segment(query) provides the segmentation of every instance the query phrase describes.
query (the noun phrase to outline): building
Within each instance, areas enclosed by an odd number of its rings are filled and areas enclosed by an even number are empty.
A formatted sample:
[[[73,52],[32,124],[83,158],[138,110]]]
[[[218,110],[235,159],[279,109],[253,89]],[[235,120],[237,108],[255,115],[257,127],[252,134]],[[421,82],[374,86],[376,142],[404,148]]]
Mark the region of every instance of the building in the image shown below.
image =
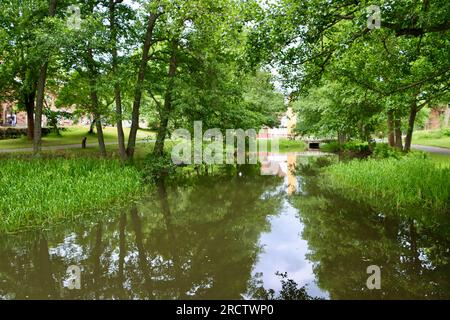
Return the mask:
[[[13,109],[13,103],[9,102],[0,102],[0,126],[8,126],[12,125],[12,119],[14,114],[16,118],[16,126],[21,127],[26,127],[27,125],[27,117],[26,112],[14,112]]]
[[[450,112],[450,108],[446,106],[439,108],[433,108],[430,113],[428,119],[425,124],[425,130],[433,130],[441,128],[441,126],[447,127],[449,123]]]
[[[258,135],[258,139],[271,139],[275,138],[282,139],[292,138],[295,137],[295,129],[297,121],[297,116],[291,107],[288,107],[287,111],[281,116],[280,121],[280,126],[276,128],[263,127],[260,131]]]
[[[27,113],[23,111],[18,112],[13,109],[14,103],[8,101],[0,102],[0,126],[12,126],[12,118],[14,114],[16,117],[16,127],[27,127],[28,122],[27,119]],[[55,104],[56,100],[56,95],[52,94],[46,94],[44,103],[46,107],[52,110],[56,110],[63,111],[70,113],[74,110],[67,108],[57,109]],[[63,127],[66,126],[70,126],[74,124],[74,121],[71,119],[62,119],[59,124]],[[45,127],[47,124],[47,119],[44,114],[42,124]]]

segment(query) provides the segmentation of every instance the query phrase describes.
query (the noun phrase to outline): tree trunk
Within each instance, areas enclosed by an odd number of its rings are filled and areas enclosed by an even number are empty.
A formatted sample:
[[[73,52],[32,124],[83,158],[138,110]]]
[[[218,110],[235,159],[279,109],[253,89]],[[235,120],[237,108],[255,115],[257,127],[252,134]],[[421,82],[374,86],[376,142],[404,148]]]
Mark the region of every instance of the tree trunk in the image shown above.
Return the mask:
[[[44,95],[46,79],[47,74],[48,62],[46,62],[41,66],[40,73],[37,88],[37,97],[35,113],[34,134],[33,147],[33,151],[34,155],[40,154],[42,141],[41,142],[42,130],[42,117],[44,101]]]
[[[27,113],[27,139],[31,141],[33,140],[34,136],[34,118],[35,102],[34,102],[36,94],[36,91],[32,91],[31,93],[26,96],[24,104],[25,104],[25,108]]]
[[[89,82],[90,87],[90,91],[91,107],[94,113],[95,123],[97,131],[97,135],[99,146],[100,155],[104,157],[106,156],[106,150],[101,120],[101,114],[99,108],[100,105],[99,102],[97,86],[98,77],[98,73],[96,69],[92,48],[88,48],[87,61],[88,68],[90,77]]]
[[[131,210],[131,223],[135,233],[135,238],[136,246],[138,254],[138,261],[139,267],[141,271],[144,283],[144,288],[148,294],[148,298],[154,297],[152,281],[152,270],[148,262],[146,249],[145,249],[141,218],[139,216],[137,208],[133,207]]]
[[[127,221],[126,214],[122,213],[120,218],[119,225],[119,250],[118,273],[118,281],[120,284],[120,289],[121,299],[125,299],[124,288],[124,279],[125,281],[124,272],[124,268],[126,253],[126,234],[125,230]]]
[[[34,125],[34,130],[33,151],[34,155],[39,154],[41,150],[41,146],[42,126],[42,116],[44,101],[45,86],[46,82],[48,65],[48,57],[40,68],[38,80],[37,85],[37,97],[35,114]],[[55,16],[57,4],[57,0],[50,0],[48,16],[53,17]]]
[[[404,152],[409,152],[411,148],[412,139],[414,128],[416,116],[418,111],[417,107],[415,102],[411,107],[409,116],[407,134],[405,140]]]
[[[166,138],[168,123],[169,117],[168,115],[164,115],[161,120],[160,125],[158,129],[157,137],[154,148],[153,153],[158,156],[162,156],[164,152],[165,136]],[[161,111],[164,112],[166,111]]]
[[[99,149],[101,156],[105,157],[106,155],[106,148],[104,140],[103,130],[100,116],[98,116],[96,121],[97,137],[98,137]]]
[[[109,4],[110,14],[109,18],[110,20],[111,45],[112,61],[112,71],[115,83],[114,84],[114,90],[115,100],[116,110],[115,108],[116,116],[116,120],[118,136],[118,142],[119,154],[122,161],[126,161],[127,157],[125,145],[125,139],[122,122],[123,118],[122,111],[121,88],[117,73],[118,67],[117,37],[116,20],[115,14],[116,4],[121,3],[123,0],[110,0]]]
[[[88,134],[92,134],[90,135],[94,134],[94,128],[97,121],[97,120],[93,115],[92,118],[90,125],[90,130],[89,128]]]
[[[395,141],[394,128],[393,111],[389,110],[387,113],[387,122],[388,136],[388,140],[389,146],[394,147],[395,147]]]
[[[139,127],[139,122],[140,108],[142,93],[142,87],[144,79],[146,74],[147,64],[149,57],[149,50],[152,44],[153,33],[156,21],[159,16],[158,14],[151,13],[148,18],[148,22],[147,27],[143,49],[142,56],[139,69],[138,76],[135,87],[134,98],[132,113],[132,121],[129,138],[128,140],[127,155],[129,159],[132,159],[134,155],[136,140],[137,131]]]
[[[99,106],[99,102],[98,95],[96,87],[96,75],[93,74],[90,79],[90,95],[92,111],[93,110],[95,111],[94,118],[95,123],[97,131],[97,136],[99,145],[99,149],[101,156],[106,156],[106,149],[105,145],[103,132],[100,113],[98,112]]]
[[[161,122],[158,131],[157,138],[153,152],[155,156],[160,156],[164,153],[164,149],[165,139],[167,135],[169,118],[170,118],[172,111],[172,99],[174,84],[177,68],[177,42],[173,40],[172,45],[172,49],[170,61],[169,65],[168,80],[168,84],[165,95],[163,108],[160,114]]]
[[[395,135],[395,145],[397,149],[402,150],[403,148],[402,138],[401,123],[401,119],[400,117],[396,117],[394,123],[395,129],[394,127]]]

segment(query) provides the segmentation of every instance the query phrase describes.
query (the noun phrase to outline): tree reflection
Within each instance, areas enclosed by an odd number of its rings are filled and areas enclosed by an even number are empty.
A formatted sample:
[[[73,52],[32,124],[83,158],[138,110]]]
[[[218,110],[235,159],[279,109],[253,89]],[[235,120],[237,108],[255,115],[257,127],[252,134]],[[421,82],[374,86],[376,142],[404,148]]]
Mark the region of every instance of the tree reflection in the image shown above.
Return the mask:
[[[331,299],[450,299],[450,243],[448,228],[441,224],[430,223],[433,219],[416,220],[412,217],[428,215],[434,213],[420,212],[412,212],[407,216],[394,212],[374,212],[369,206],[353,202],[318,190],[314,177],[304,177],[302,191],[292,202],[300,211],[300,218],[304,224],[303,238],[308,241],[310,252],[308,258],[314,265],[314,271],[319,287],[329,292]],[[366,286],[366,281],[369,276],[366,272],[368,265],[377,265],[381,267],[381,290],[369,290]]]
[[[195,182],[176,186],[159,183],[155,191],[145,200],[128,210],[101,222],[92,224],[89,220],[65,226],[46,232],[46,238],[39,238],[36,233],[30,232],[15,236],[6,236],[0,240],[0,298],[22,298],[29,297],[41,299],[53,298],[84,299],[219,299],[239,299],[246,291],[251,278],[251,270],[261,249],[258,244],[259,235],[269,228],[268,216],[277,213],[281,205],[281,195],[277,195],[276,187],[282,182],[274,177],[251,176],[247,171],[243,177],[215,170],[207,176],[195,176]],[[62,287],[63,280],[67,279],[66,270],[71,264],[82,267],[82,290],[70,290]]]

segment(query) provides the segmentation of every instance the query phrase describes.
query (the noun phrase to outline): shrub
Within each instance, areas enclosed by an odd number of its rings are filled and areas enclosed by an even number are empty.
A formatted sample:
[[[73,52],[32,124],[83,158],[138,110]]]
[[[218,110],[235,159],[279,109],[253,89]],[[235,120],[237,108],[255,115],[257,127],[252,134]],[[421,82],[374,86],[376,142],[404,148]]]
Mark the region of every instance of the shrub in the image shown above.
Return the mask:
[[[169,153],[166,153],[162,156],[156,156],[152,153],[147,155],[144,161],[143,167],[142,171],[146,182],[151,183],[156,181],[167,176],[169,176],[175,172],[177,166],[173,162]]]
[[[448,137],[450,136],[450,128],[445,128],[441,130],[441,134]]]
[[[377,159],[382,159],[391,158],[400,159],[404,154],[403,152],[395,148],[388,145],[388,144],[383,143],[381,144],[376,144],[376,146],[375,146],[371,157]]]
[[[21,137],[27,135],[27,129],[25,128],[5,127],[7,128],[0,128],[0,140],[12,139],[16,139]],[[42,135],[44,136],[48,134],[49,134],[50,130],[47,128],[42,128]]]
[[[340,146],[338,142],[339,141],[331,141],[320,145],[320,150],[323,152],[336,153],[340,151]]]
[[[353,140],[355,141],[350,141],[344,144],[343,146],[343,150],[348,151],[355,153],[370,153],[370,148],[368,142],[361,142],[363,141]]]

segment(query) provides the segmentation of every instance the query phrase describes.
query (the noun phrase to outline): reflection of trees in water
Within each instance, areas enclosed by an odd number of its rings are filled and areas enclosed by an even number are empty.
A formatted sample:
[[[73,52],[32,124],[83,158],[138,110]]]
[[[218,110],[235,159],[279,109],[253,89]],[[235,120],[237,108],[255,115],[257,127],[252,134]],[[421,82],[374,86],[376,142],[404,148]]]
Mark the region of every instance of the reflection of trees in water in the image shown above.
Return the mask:
[[[277,272],[276,275],[280,277],[281,289],[278,294],[274,289],[266,289],[263,282],[261,278],[262,274],[256,274],[252,280],[249,286],[247,294],[253,299],[258,300],[321,300],[321,298],[315,297],[308,294],[307,285],[301,286],[292,279],[289,278],[287,273],[283,273]]]
[[[217,298],[230,299],[239,298],[245,293],[251,277],[251,271],[260,250],[258,243],[259,235],[269,228],[268,215],[278,212],[281,202],[281,196],[273,196],[273,192],[281,182],[273,177],[234,177],[218,175],[207,177],[196,177],[195,183],[177,187],[170,187],[160,184],[155,192],[146,201],[114,218],[88,226],[81,224],[68,229],[77,230],[69,234],[67,230],[48,232],[48,244],[39,242],[44,236],[29,233],[0,240],[0,296],[14,298],[47,298],[50,293],[52,297],[97,299],[102,298],[147,298],[151,299],[172,298]],[[82,267],[82,291],[61,289],[63,279],[67,279],[66,270],[69,265],[78,265]],[[270,197],[263,196],[269,191],[273,191]]]
[[[411,212],[409,218],[393,213],[377,213],[369,208],[332,195],[319,194],[314,182],[314,177],[303,179],[303,193],[292,200],[294,206],[299,208],[301,220],[304,224],[303,238],[308,241],[310,252],[308,258],[313,264],[319,287],[329,292],[332,299],[345,299],[372,298],[376,299],[411,298],[423,299],[432,298],[450,298],[450,246],[449,229],[441,224],[436,224],[436,219],[426,219],[416,220],[411,218],[431,214],[423,212]],[[381,267],[381,290],[368,290],[366,286],[367,275],[366,268],[370,265],[377,265]]]

